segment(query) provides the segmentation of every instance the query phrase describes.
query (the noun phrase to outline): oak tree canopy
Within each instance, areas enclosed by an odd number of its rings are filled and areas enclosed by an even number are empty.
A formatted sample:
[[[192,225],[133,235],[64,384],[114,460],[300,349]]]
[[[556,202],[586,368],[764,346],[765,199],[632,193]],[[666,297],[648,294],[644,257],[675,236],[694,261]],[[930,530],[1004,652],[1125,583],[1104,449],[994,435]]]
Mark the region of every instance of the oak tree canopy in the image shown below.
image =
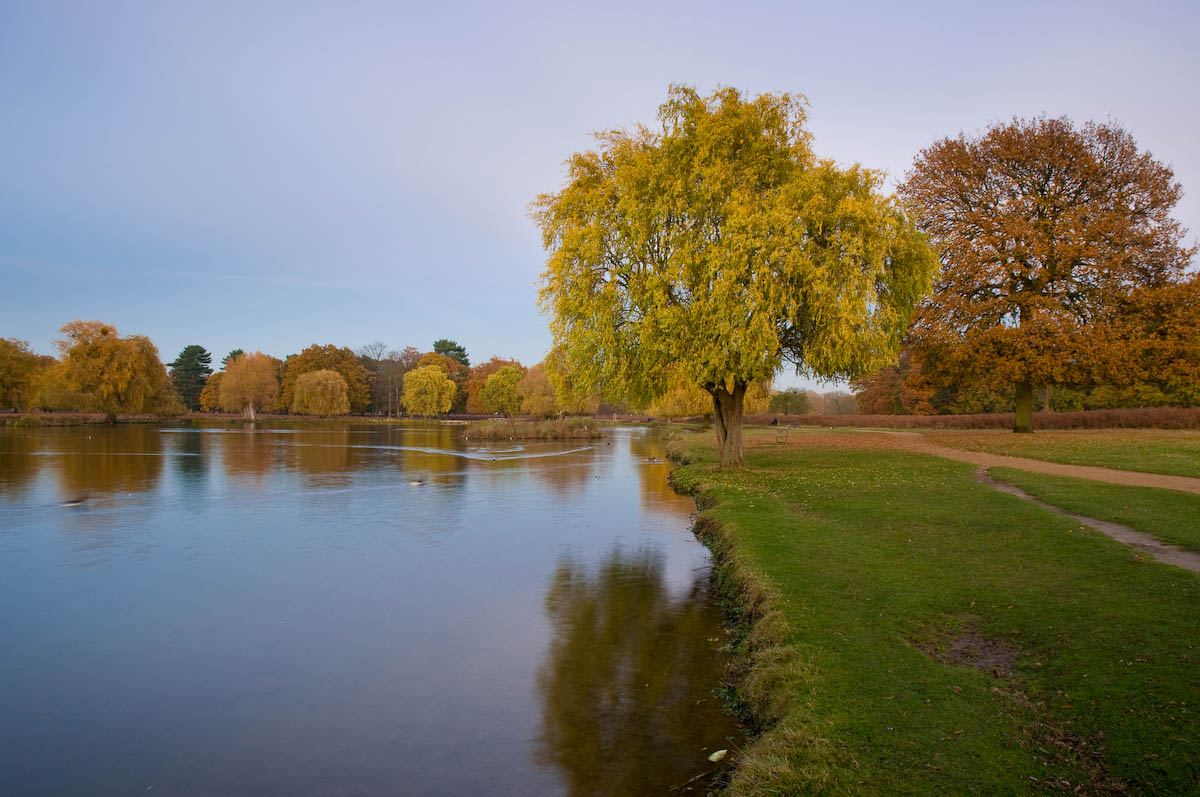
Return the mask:
[[[1185,270],[1196,250],[1180,245],[1185,231],[1170,215],[1182,192],[1170,169],[1139,150],[1131,135],[1117,125],[1088,123],[1077,129],[1068,118],[1034,118],[993,125],[982,136],[946,138],[921,151],[898,191],[912,209],[918,226],[938,249],[943,265],[932,295],[921,304],[910,339],[927,373],[961,383],[1003,379],[1016,388],[1015,432],[1030,432],[1034,388],[1054,384],[1122,381],[1141,347],[1120,308],[1142,300],[1152,303],[1169,295],[1171,286],[1187,288]]]

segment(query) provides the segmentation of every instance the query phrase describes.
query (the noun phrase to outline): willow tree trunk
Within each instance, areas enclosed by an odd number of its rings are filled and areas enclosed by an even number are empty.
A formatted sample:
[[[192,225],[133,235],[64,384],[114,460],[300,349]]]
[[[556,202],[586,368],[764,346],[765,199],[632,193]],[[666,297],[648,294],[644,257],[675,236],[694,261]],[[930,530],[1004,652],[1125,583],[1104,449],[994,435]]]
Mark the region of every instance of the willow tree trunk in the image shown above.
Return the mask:
[[[255,419],[255,407],[252,401],[246,408],[246,415],[249,420],[254,421]]]
[[[739,467],[743,464],[742,441],[742,433],[744,398],[747,386],[743,384],[737,384],[731,393],[723,387],[717,387],[709,391],[713,397],[714,411],[714,423],[716,430],[721,467]]]
[[[1031,382],[1027,380],[1017,383],[1013,433],[1033,433],[1032,421],[1034,390]]]

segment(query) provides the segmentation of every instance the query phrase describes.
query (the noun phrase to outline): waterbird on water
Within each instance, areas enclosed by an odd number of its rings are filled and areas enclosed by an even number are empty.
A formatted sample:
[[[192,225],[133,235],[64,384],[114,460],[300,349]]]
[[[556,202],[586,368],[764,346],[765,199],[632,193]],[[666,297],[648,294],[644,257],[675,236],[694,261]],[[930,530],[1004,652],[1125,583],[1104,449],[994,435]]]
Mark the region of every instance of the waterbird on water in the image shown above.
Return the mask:
[[[84,505],[88,498],[88,494],[84,493],[62,502],[61,506],[66,507],[76,507]]]

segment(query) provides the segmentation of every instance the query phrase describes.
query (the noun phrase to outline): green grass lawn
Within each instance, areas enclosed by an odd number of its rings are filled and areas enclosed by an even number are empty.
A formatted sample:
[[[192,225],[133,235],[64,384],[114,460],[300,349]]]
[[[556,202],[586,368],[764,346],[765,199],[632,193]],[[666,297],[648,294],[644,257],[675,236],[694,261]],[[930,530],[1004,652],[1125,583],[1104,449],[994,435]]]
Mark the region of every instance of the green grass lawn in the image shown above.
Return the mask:
[[[1200,787],[1200,584],[1197,574],[1134,558],[1131,550],[1077,523],[975,482],[972,465],[903,452],[764,446],[749,450],[746,469],[715,471],[709,435],[685,436],[678,450],[689,463],[673,474],[681,488],[700,492],[702,528],[710,528],[722,559],[721,579],[737,583],[744,601],[761,600],[745,647],[751,668],[738,688],[766,730],[742,755],[731,788],[739,794],[796,794],[819,790],[860,793],[1028,793],[1031,788],[1193,792]]]
[[[935,432],[926,434],[927,440],[952,447],[1080,465],[1087,465],[1183,476],[1200,477],[1200,430],[1181,430],[1112,429],[1108,430],[1063,430],[1041,431],[1031,435],[1019,435],[1008,432],[991,433],[969,432]]]
[[[998,480],[1012,484],[1047,503],[1078,514],[1119,523],[1185,549],[1200,553],[1200,496],[1171,490],[1112,485],[1071,478],[1035,474],[1008,468],[992,468],[989,473]]]

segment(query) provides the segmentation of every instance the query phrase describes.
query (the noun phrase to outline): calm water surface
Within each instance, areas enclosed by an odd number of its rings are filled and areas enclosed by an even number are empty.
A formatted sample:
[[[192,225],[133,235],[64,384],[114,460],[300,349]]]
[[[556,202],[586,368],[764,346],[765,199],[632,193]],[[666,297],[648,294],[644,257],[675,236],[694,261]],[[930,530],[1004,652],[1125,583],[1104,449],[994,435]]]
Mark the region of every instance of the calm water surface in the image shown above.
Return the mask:
[[[689,533],[690,502],[669,491],[660,441],[647,432],[623,430],[593,444],[473,444],[452,427],[174,428],[133,425],[118,428],[0,429],[0,794],[657,794],[712,769],[705,756],[741,739],[710,692],[722,679],[724,632],[708,597],[707,553]]]

